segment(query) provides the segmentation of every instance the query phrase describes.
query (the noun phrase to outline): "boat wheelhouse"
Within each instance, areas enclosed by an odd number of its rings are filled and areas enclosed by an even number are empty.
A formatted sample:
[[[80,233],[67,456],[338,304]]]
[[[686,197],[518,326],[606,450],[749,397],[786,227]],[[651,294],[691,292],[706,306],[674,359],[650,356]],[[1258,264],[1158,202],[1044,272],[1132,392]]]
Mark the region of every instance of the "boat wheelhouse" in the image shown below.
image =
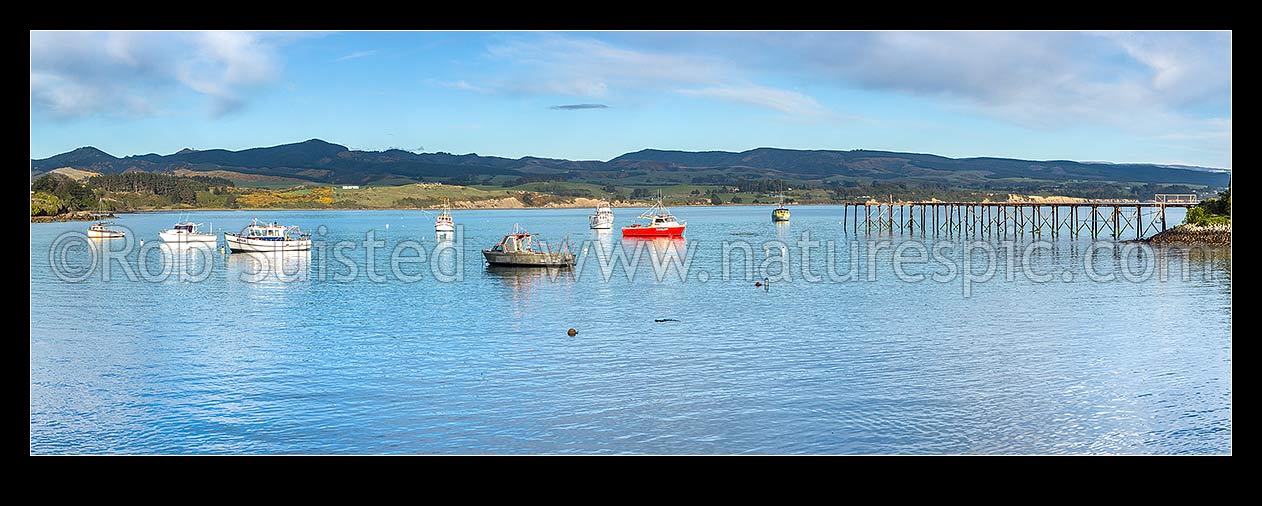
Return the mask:
[[[181,222],[176,224],[170,229],[159,233],[159,237],[165,242],[170,243],[213,243],[217,242],[217,238],[215,234],[211,233],[205,233],[200,231],[201,224],[190,222]]]

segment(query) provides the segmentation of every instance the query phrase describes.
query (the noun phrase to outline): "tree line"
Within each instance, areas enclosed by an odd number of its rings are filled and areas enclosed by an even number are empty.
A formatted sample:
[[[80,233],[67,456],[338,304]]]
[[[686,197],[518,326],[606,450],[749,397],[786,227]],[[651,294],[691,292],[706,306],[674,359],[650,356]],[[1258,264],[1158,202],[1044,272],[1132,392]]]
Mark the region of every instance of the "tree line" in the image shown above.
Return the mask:
[[[133,172],[129,173],[113,174],[92,176],[86,180],[89,188],[115,192],[131,192],[169,197],[173,203],[196,204],[196,192],[209,190],[213,187],[231,187],[235,184],[227,179],[219,177],[197,176],[185,177],[154,173]]]
[[[133,172],[129,173],[91,176],[82,182],[57,174],[44,174],[32,182],[32,215],[58,214],[71,211],[96,210],[100,205],[98,200],[108,192],[125,192],[159,196],[172,204],[197,205],[197,191],[218,190],[235,186],[232,181],[220,177],[198,176],[186,177],[152,173]]]

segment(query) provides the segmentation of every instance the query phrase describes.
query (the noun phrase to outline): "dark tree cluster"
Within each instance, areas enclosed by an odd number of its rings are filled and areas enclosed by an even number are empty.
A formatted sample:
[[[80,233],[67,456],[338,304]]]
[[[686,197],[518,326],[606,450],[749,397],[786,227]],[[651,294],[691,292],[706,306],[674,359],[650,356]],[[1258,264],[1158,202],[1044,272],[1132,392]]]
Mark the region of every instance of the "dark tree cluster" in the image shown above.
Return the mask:
[[[234,185],[231,181],[223,178],[201,176],[183,177],[151,173],[133,172],[131,173],[100,175],[88,178],[87,183],[90,188],[116,192],[130,192],[156,195],[168,198],[173,203],[196,205],[196,192],[208,190],[212,187],[226,187]]]
[[[517,186],[530,183],[541,182],[563,182],[568,180],[569,176],[565,174],[530,174],[506,181],[501,186],[508,187]]]

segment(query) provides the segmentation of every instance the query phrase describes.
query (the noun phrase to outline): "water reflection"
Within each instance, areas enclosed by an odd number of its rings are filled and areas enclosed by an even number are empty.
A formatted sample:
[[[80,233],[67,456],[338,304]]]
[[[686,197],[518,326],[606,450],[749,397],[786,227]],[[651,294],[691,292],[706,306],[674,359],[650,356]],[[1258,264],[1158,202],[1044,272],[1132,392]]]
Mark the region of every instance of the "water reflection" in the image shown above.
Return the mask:
[[[791,231],[790,222],[784,221],[777,222],[773,222],[776,232],[778,240],[786,243],[797,240],[790,236]]]
[[[595,254],[596,252],[589,250],[593,246],[599,248],[603,253],[607,254],[612,252],[614,246],[613,235],[612,231],[608,229],[593,229],[589,231],[588,240],[582,252],[584,254]]]
[[[496,279],[533,282],[543,279],[550,280],[568,278],[573,278],[575,270],[571,267],[521,267],[494,265],[486,265],[486,272]]]
[[[31,226],[30,453],[274,453],[278,454],[449,453],[1228,453],[1232,451],[1232,317],[1229,250],[1109,246],[1088,256],[1090,241],[1061,238],[1025,257],[1026,234],[1011,253],[992,239],[998,273],[964,293],[964,239],[838,234],[839,207],[795,213],[788,242],[793,277],[755,290],[744,269],[780,271],[762,250],[783,229],[768,229],[766,208],[732,207],[691,209],[689,240],[620,240],[620,232],[590,234],[589,256],[604,247],[639,246],[644,253],[688,245],[693,274],[687,282],[657,281],[647,253],[633,278],[617,267],[605,277],[592,258],[581,271],[483,267],[479,248],[498,239],[526,212],[550,238],[586,231],[585,210],[469,211],[462,282],[368,281],[363,247],[344,252],[360,273],[352,282],[331,279],[346,270],[329,249],[313,249],[308,281],[245,283],[236,278],[260,265],[302,264],[307,255],[214,254],[215,275],[204,283],[151,283],[124,275],[137,253],[110,261],[109,282],[102,282],[100,248],[123,249],[125,241],[81,241],[83,224]],[[363,240],[364,231],[385,221],[381,211],[287,211],[285,220],[327,224],[326,242]],[[935,257],[903,267],[920,282],[894,277],[893,258],[915,259],[915,250],[896,250],[909,242],[954,246],[941,254],[955,267],[953,280],[937,282],[931,274],[949,271]],[[1172,274],[1128,281],[1118,267],[1166,258]],[[134,215],[135,238],[154,237],[176,219],[170,214]],[[795,239],[806,233],[833,246],[838,278],[825,269],[827,244],[818,245],[807,259]],[[375,253],[375,271],[386,275],[388,254],[407,228],[391,224],[391,244]],[[969,271],[981,279],[991,255],[975,247]],[[1094,282],[1082,272],[1088,258],[1099,272],[1118,274],[1113,282]],[[241,212],[210,212],[216,222],[241,221]],[[1021,274],[1023,264],[1053,279],[1038,283]],[[433,239],[429,231],[411,227],[406,239]],[[68,267],[79,281],[58,277],[53,264]],[[1185,258],[1195,270],[1186,281],[1177,271]],[[824,279],[808,282],[802,264]],[[745,249],[722,253],[725,241]],[[169,254],[154,243],[153,258]],[[721,274],[729,256],[732,277]]]
[[[81,236],[98,252],[113,251],[111,252],[130,251],[136,248],[138,244],[133,235],[129,234],[120,238],[106,238],[89,236],[85,235]]]
[[[623,247],[629,249],[637,248],[637,246],[646,244],[659,251],[664,251],[673,247],[682,249],[686,243],[686,238],[682,236],[662,237],[628,237],[624,236],[621,240]]]
[[[533,288],[552,283],[572,283],[575,279],[575,273],[573,268],[539,267],[516,267],[489,265],[485,267],[487,274],[500,281],[502,285],[514,292],[521,293],[530,292]]]
[[[682,265],[686,259],[688,250],[686,239],[680,235],[672,237],[656,237],[650,238],[624,237],[621,242],[624,253],[631,258],[647,252],[657,265]]]
[[[247,282],[279,281],[283,282],[304,281],[309,278],[311,263],[311,250],[304,251],[234,252],[227,257],[226,265],[229,276]]]
[[[207,278],[216,265],[215,261],[217,254],[213,244],[193,242],[175,243],[158,242],[153,249],[157,251],[165,273],[173,276],[167,278],[185,282],[194,282],[201,281]],[[142,251],[148,250],[150,242],[142,247]]]

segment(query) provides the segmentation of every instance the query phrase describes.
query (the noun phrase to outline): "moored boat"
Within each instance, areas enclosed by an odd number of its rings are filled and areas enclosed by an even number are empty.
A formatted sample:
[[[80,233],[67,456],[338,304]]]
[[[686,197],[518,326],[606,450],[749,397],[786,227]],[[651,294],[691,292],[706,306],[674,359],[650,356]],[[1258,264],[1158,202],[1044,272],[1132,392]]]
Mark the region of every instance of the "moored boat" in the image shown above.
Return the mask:
[[[790,211],[785,205],[783,195],[780,195],[780,199],[777,208],[773,209],[772,218],[772,222],[787,222],[790,218]]]
[[[660,193],[658,203],[642,213],[639,217],[650,220],[646,225],[638,223],[622,228],[623,237],[667,237],[682,236],[686,227],[686,222],[680,222],[663,206]]]
[[[217,242],[217,237],[212,233],[204,233],[199,230],[200,224],[189,222],[176,223],[171,229],[159,233],[159,237],[165,242],[170,243],[212,243]]]
[[[608,201],[601,200],[597,205],[595,213],[589,215],[590,229],[607,230],[611,229],[614,221],[614,214]]]
[[[506,234],[502,240],[491,248],[481,250],[488,265],[495,266],[542,267],[569,267],[575,265],[575,257],[568,249],[568,245],[563,243],[559,251],[540,251],[535,247],[537,234],[529,233],[516,227],[512,233]]]
[[[93,219],[101,220],[88,226],[87,237],[99,239],[112,239],[125,237],[125,232],[109,228],[113,223],[107,220],[112,214],[107,212],[102,198],[98,200],[98,207],[97,212],[93,214]]]
[[[454,231],[454,221],[449,208],[449,202],[440,214],[436,217],[435,224],[435,232],[450,232]]]
[[[224,237],[229,248],[235,252],[305,251],[310,249],[312,244],[309,233],[304,233],[296,226],[281,226],[274,222],[261,224],[256,217],[250,225],[246,226],[240,233],[234,234],[225,232]]]
[[[88,226],[87,235],[90,238],[106,239],[121,238],[125,237],[125,232],[120,230],[115,230],[108,227],[113,224],[112,222],[104,221],[100,221]]]

